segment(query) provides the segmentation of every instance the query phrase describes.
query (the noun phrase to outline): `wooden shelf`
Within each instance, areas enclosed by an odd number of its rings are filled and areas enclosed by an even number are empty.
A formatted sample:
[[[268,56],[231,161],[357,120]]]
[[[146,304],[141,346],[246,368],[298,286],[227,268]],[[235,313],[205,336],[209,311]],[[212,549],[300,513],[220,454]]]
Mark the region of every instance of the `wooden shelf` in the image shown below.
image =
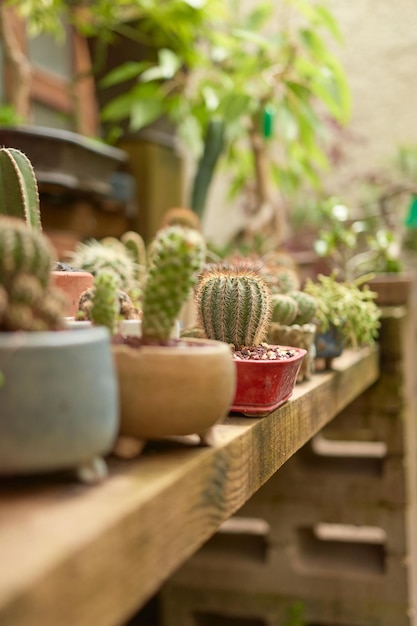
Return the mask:
[[[148,446],[136,461],[110,461],[110,477],[100,485],[87,487],[61,476],[5,480],[0,481],[0,622],[3,626],[117,626],[122,624],[154,594],[165,580],[214,533],[221,523],[239,509],[284,462],[346,406],[377,380],[379,373],[378,349],[374,347],[347,353],[334,362],[334,371],[314,374],[312,380],[296,386],[292,399],[266,418],[228,417],[225,423],[216,427],[217,444],[212,448],[197,447],[189,440],[172,440]]]

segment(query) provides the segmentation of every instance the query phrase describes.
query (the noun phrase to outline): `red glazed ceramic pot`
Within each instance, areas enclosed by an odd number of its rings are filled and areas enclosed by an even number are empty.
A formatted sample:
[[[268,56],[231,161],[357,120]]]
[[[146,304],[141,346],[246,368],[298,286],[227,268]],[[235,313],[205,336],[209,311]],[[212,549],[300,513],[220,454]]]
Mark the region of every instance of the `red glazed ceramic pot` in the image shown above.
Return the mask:
[[[294,388],[302,361],[307,353],[306,349],[283,346],[279,348],[292,350],[295,354],[289,358],[277,360],[235,360],[237,371],[237,387],[231,411],[242,413],[247,416],[264,416],[280,406],[290,398]]]

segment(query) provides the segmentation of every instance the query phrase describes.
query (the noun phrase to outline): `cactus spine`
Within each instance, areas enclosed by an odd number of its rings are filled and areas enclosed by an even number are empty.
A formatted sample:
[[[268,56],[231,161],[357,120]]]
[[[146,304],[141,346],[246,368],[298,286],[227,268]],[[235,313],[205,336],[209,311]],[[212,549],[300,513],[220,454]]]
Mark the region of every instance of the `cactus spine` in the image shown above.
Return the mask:
[[[233,345],[237,351],[243,346],[248,347],[258,346],[264,339],[268,328],[271,315],[271,294],[268,286],[259,274],[245,267],[221,266],[208,270],[203,274],[196,291],[196,298],[199,310],[200,322],[208,338],[223,341]]]
[[[42,231],[40,213],[38,187],[34,171],[32,165],[26,155],[16,149],[10,148],[0,148],[0,214],[17,217],[24,220],[29,228]]]
[[[272,294],[272,317],[271,321],[284,325],[291,325],[296,318],[298,311],[298,304],[294,298],[287,294]]]
[[[0,330],[10,331],[21,330],[55,330],[63,327],[64,308],[65,304],[63,295],[49,285],[50,270],[54,259],[52,247],[46,238],[40,233],[35,230],[30,230],[22,220],[18,218],[0,216]]]
[[[204,263],[205,255],[205,242],[201,235],[195,230],[172,226],[158,232],[149,249],[149,264],[147,276],[143,287],[142,304],[142,336],[144,342],[164,342],[168,341],[175,323],[185,302],[190,294]]]

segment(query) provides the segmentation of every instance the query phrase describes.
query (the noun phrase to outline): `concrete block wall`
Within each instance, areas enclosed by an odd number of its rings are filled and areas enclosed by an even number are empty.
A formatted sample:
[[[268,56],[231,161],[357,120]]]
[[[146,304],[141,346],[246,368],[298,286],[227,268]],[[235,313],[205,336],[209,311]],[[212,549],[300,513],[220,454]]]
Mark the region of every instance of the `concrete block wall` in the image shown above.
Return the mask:
[[[173,576],[161,591],[162,626],[415,626],[414,610],[415,592],[415,552],[417,521],[410,525],[410,511],[415,505],[415,453],[416,447],[413,385],[409,381],[410,316],[403,310],[388,311],[381,330],[381,375],[379,381],[338,416],[330,425],[289,460],[217,534]]]

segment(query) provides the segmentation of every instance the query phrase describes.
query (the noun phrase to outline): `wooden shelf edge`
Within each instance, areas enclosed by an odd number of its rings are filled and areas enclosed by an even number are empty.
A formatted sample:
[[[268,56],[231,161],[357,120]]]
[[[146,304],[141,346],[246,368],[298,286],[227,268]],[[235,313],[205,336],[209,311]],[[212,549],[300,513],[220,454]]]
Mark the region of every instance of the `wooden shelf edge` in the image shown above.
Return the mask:
[[[63,626],[119,625],[148,600],[164,581],[215,532],[219,525],[240,508],[282,464],[346,406],[377,380],[379,373],[378,347],[370,347],[357,352],[348,352],[335,361],[335,370],[314,375],[311,381],[297,385],[291,400],[265,418],[249,418],[230,417],[216,427],[217,442],[214,448],[204,448],[173,442],[163,443],[156,452],[152,447],[135,462],[111,462],[110,476],[102,485],[91,487],[48,480],[14,484],[0,484],[0,557],[3,567],[0,573],[0,623],[4,626],[43,626],[47,623]]]

